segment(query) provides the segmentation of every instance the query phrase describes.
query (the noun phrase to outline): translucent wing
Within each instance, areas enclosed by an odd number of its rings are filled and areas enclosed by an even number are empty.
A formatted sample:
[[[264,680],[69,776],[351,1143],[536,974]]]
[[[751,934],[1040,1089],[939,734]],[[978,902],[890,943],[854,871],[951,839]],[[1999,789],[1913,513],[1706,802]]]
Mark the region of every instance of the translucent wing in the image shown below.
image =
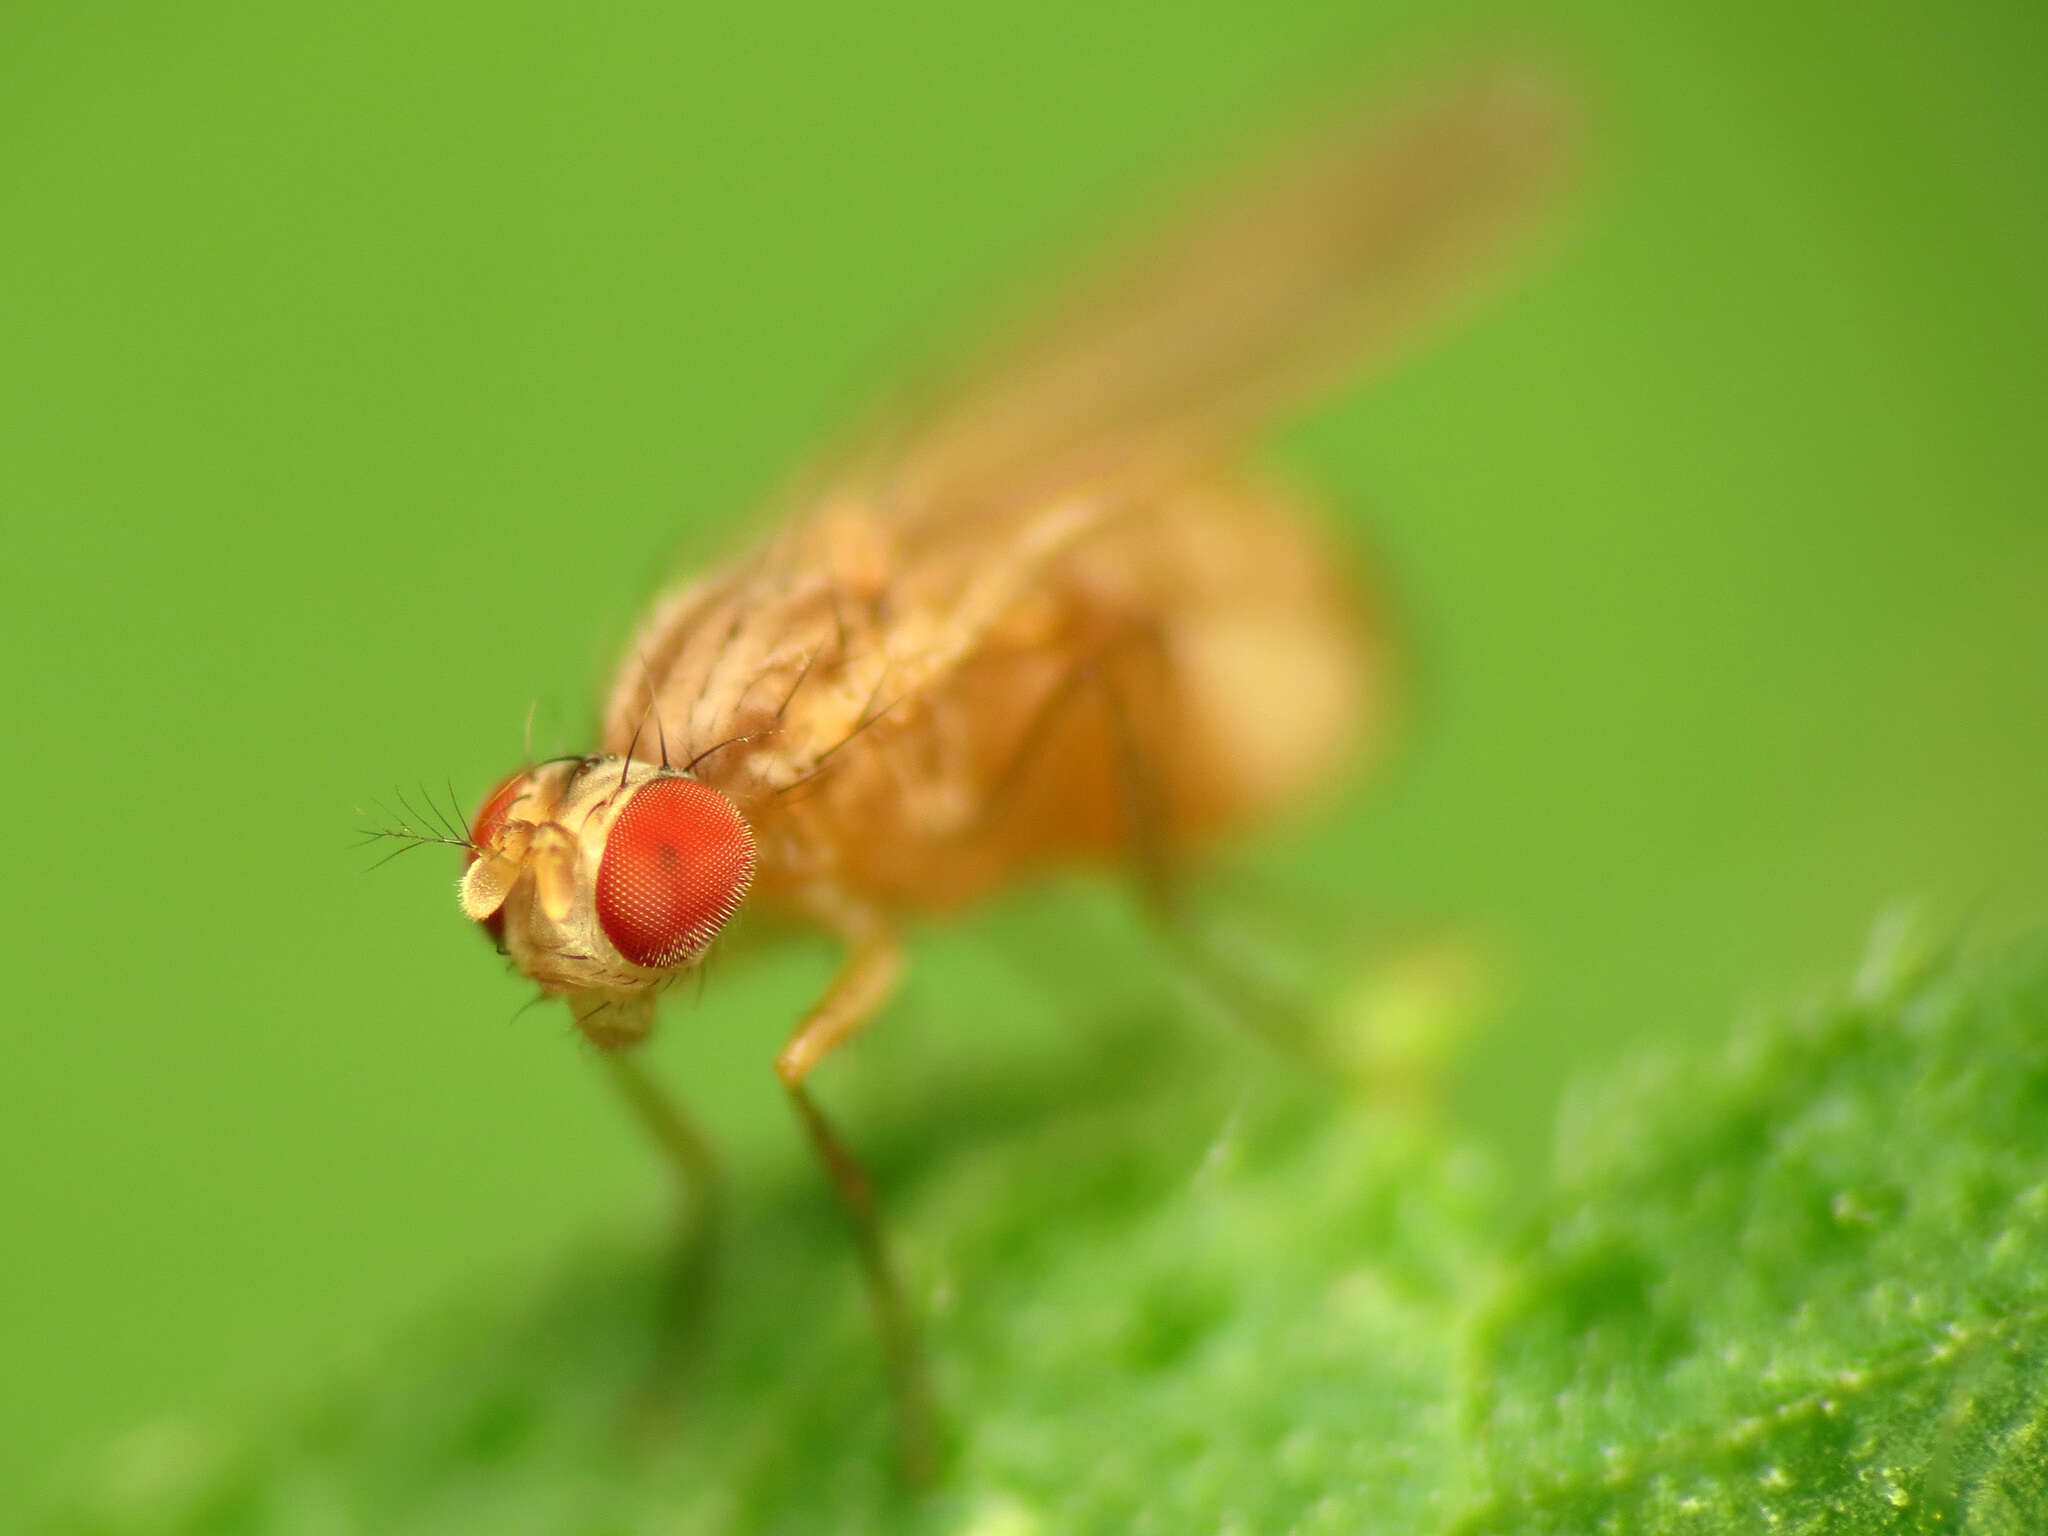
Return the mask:
[[[914,407],[901,408],[796,485],[782,529],[749,557],[705,576],[661,607],[639,635],[606,711],[606,746],[626,752],[656,703],[690,756],[716,748],[703,771],[730,780],[806,779],[820,760],[893,709],[896,720],[976,651],[1078,544],[1115,518],[1161,512],[1179,488],[1228,463],[1270,419],[1383,362],[1474,283],[1552,197],[1564,167],[1567,131],[1558,93],[1529,67],[1495,67],[1419,96],[1409,107],[1345,119],[1128,247],[1041,319]]]
[[[1081,483],[1184,472],[1190,460],[1229,454],[1262,425],[1340,382],[1375,370],[1469,290],[1557,192],[1569,134],[1561,93],[1534,67],[1494,66],[1397,109],[1349,117],[1129,246],[1010,346],[995,349],[921,408],[897,412],[855,457],[821,479],[855,495],[904,532],[929,519],[951,520],[1041,505]]]

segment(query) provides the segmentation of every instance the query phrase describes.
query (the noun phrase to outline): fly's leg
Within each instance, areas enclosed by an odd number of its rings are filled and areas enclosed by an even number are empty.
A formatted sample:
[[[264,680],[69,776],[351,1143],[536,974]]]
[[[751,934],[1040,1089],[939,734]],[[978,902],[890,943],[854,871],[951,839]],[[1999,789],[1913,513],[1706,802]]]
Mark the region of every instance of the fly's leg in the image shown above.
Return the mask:
[[[1141,748],[1126,702],[1103,656],[1084,662],[1080,676],[1098,691],[1108,726],[1116,788],[1116,801],[1135,878],[1149,913],[1169,931],[1183,922],[1184,904],[1169,848],[1166,829],[1167,791],[1155,764]],[[1160,641],[1147,631],[1138,640],[1156,652]]]
[[[1113,667],[1113,651],[1081,664],[1082,678],[1097,691],[1107,722],[1119,810],[1132,871],[1146,912],[1189,978],[1227,1013],[1300,1058],[1313,1059],[1320,1053],[1313,1022],[1301,999],[1231,954],[1184,897],[1179,868],[1173,856],[1168,829],[1168,791],[1155,760],[1144,749]],[[1125,646],[1144,652],[1158,665],[1165,665],[1162,636],[1150,629],[1126,635]]]
[[[935,1416],[914,1322],[885,1240],[870,1179],[812,1097],[806,1082],[810,1071],[855,1035],[881,1010],[901,971],[901,951],[881,919],[863,913],[847,924],[850,951],[827,991],[785,1043],[776,1060],[776,1073],[830,1179],[850,1225],[881,1338],[895,1411],[900,1460],[906,1480],[913,1488],[930,1487],[937,1474]]]
[[[1407,1110],[1435,1101],[1445,1061],[1485,1009],[1489,987],[1485,956],[1455,935],[1405,946],[1376,958],[1364,983],[1350,986],[1338,1020],[1316,1005],[1310,985],[1297,966],[1275,965],[1274,946],[1254,939],[1245,921],[1216,921],[1184,899],[1165,830],[1167,802],[1157,763],[1143,748],[1114,671],[1097,661],[1084,669],[1099,690],[1108,722],[1119,807],[1133,871],[1148,915],[1190,980],[1229,1015],[1296,1059]]]
[[[672,1284],[666,1289],[656,1357],[643,1406],[650,1417],[661,1418],[688,1366],[697,1359],[712,1292],[711,1282],[721,1222],[720,1186],[715,1160],[707,1141],[636,1056],[629,1050],[602,1051],[600,1060],[644,1130],[649,1134],[675,1179],[682,1215]]]
[[[712,1228],[717,1224],[719,1204],[716,1163],[707,1141],[633,1054],[622,1050],[603,1052],[601,1059],[635,1115],[656,1144],[675,1177],[687,1216],[695,1227]]]
[[[1124,850],[1145,911],[1194,984],[1226,1012],[1297,1053],[1306,1050],[1310,1033],[1303,1010],[1280,989],[1257,977],[1243,964],[1227,956],[1214,934],[1201,930],[1196,912],[1184,898],[1180,869],[1171,849],[1168,791],[1152,757],[1144,750],[1126,693],[1118,679],[1118,669],[1145,665],[1163,671],[1168,665],[1163,635],[1153,626],[1131,625],[1122,628],[1074,662],[1047,693],[1022,732],[1018,748],[997,777],[972,829],[979,830],[995,817],[1044,751],[1069,710],[1096,709],[1104,721]]]

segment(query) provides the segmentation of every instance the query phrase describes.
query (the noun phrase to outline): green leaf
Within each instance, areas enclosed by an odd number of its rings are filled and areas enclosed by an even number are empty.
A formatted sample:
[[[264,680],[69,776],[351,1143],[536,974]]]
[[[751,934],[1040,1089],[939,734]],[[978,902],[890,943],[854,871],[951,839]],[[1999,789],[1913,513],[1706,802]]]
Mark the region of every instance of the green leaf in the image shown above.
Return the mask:
[[[1966,974],[1948,970],[1883,997],[1746,1033],[1718,1072],[1670,1072],[1663,1083],[1589,1107],[1601,1140],[1508,1260],[1509,1280],[1475,1336],[1471,1429],[1496,1493],[1459,1526],[1469,1531],[2044,1531],[2048,1522],[2048,958],[2038,952]]]
[[[951,1442],[945,1487],[916,1502],[894,1486],[877,1350],[835,1213],[811,1183],[741,1187],[714,1295],[663,1417],[643,1411],[664,1334],[662,1256],[633,1247],[586,1249],[549,1284],[499,1283],[286,1413],[202,1417],[156,1426],[114,1451],[50,1528],[70,1532],[624,1532],[909,1530],[1006,1536],[1075,1531],[1405,1532],[2042,1531],[2048,1516],[2048,949],[1956,967],[1744,1034],[1715,1064],[1640,1069],[1576,1105],[1569,1167],[1519,1231],[1504,1217],[1481,1160],[1415,1120],[1343,1103],[1284,1064],[1147,1031],[1031,1078],[963,1085],[923,1101],[850,1091],[917,1291]]]

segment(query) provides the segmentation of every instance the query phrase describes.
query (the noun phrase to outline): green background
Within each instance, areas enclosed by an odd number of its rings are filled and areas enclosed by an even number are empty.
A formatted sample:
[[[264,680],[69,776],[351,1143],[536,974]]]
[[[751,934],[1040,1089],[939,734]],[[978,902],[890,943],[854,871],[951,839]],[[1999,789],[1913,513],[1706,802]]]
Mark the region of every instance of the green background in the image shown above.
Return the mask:
[[[1278,445],[1281,461],[1329,489],[1396,600],[1410,671],[1405,749],[1382,781],[1245,859],[1270,925],[1312,950],[1410,932],[1472,935],[1495,960],[1505,1003],[1454,1084],[1453,1113],[1537,1178],[1562,1085],[1640,1036],[1715,1035],[1741,1009],[1842,969],[1877,910],[1903,896],[1986,932],[2048,916],[2048,527],[2038,486],[2048,244],[2047,24],[2038,7],[1739,3],[1698,16],[1595,3],[1496,17],[1389,5],[688,10],[664,6],[10,7],[0,19],[0,512],[5,532],[11,1021],[0,1077],[0,1519],[93,1441],[173,1406],[300,1377],[464,1283],[657,1218],[657,1179],[552,1010],[531,1010],[452,911],[450,865],[427,853],[372,874],[349,842],[359,806],[421,781],[473,799],[518,759],[529,704],[542,748],[579,745],[611,651],[683,539],[741,518],[751,496],[875,387],[1148,183],[1308,96],[1507,27],[1576,62],[1602,148],[1574,234],[1527,287],[1372,391],[1338,400]],[[929,1059],[889,1058],[942,1093],[970,1059],[1170,994],[1170,979],[1109,891],[1083,883],[922,938],[908,1012],[945,1023]],[[671,1018],[658,1052],[748,1168],[806,1176],[766,1061],[829,961],[806,949],[717,976],[702,1005]]]

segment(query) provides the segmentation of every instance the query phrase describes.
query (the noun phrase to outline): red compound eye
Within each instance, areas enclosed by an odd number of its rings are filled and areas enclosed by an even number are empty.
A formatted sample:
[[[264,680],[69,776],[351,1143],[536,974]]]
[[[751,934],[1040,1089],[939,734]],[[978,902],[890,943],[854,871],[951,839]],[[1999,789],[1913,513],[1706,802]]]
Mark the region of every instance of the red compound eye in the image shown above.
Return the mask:
[[[486,797],[474,818],[469,829],[470,848],[465,857],[465,868],[476,859],[478,849],[487,848],[506,819],[514,804],[529,785],[531,776],[528,770],[520,770],[504,780]]]
[[[751,832],[733,805],[711,787],[676,775],[654,778],[635,791],[609,828],[596,879],[595,910],[605,933],[627,961],[652,969],[669,968],[708,944],[736,908],[753,877],[755,853]]]

